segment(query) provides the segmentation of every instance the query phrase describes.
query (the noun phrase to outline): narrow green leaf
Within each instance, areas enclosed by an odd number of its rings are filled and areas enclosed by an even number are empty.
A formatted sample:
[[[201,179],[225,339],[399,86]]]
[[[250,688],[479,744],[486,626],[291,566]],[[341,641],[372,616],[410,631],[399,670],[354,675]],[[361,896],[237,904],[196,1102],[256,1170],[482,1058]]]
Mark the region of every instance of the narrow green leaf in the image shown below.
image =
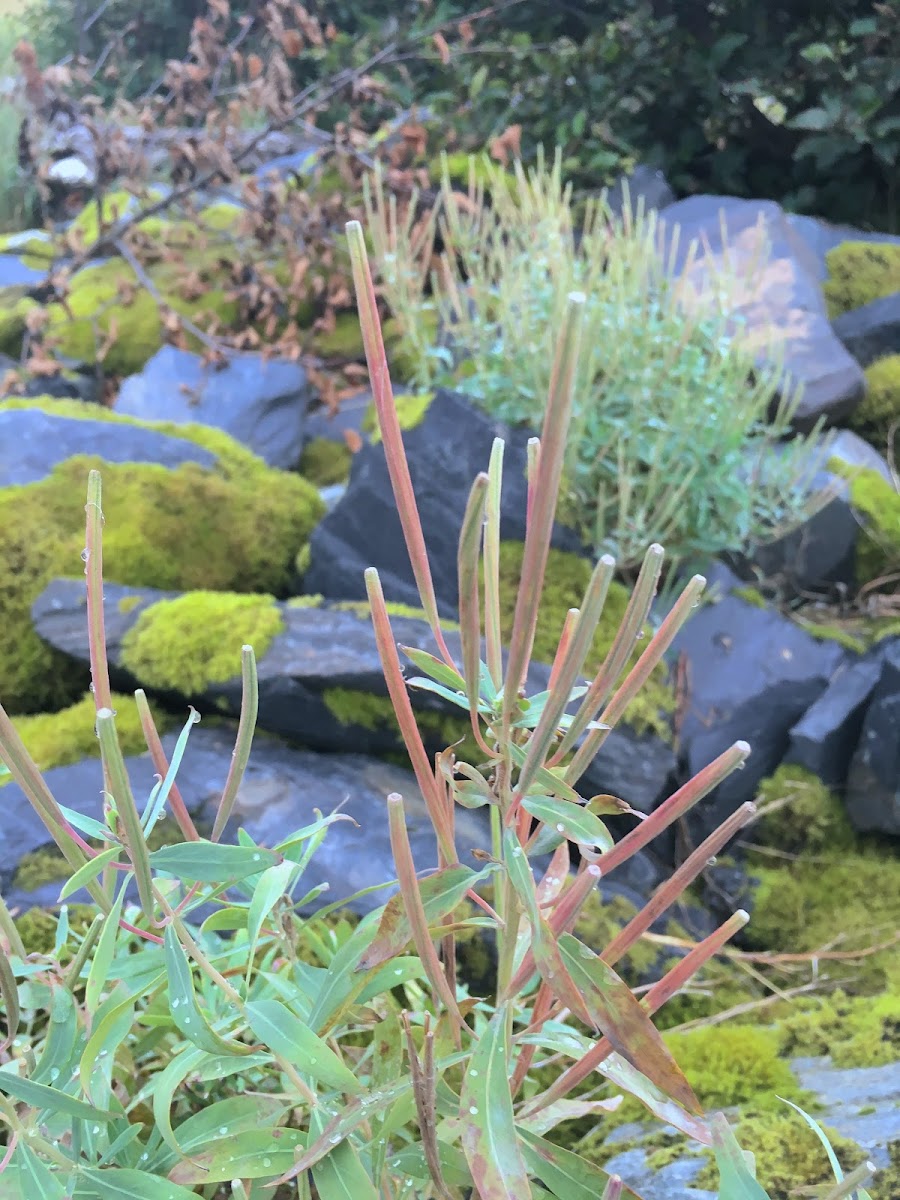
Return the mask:
[[[196,1192],[160,1176],[139,1170],[127,1168],[111,1168],[103,1170],[83,1168],[79,1174],[80,1178],[91,1185],[96,1200],[197,1200]]]
[[[534,783],[544,792],[581,806],[582,798],[574,788],[567,784],[561,776],[545,767],[539,767],[534,770]],[[517,766],[523,766],[526,761],[527,753],[524,747],[511,743],[508,747],[510,754]]]
[[[448,702],[469,712],[469,699],[464,695],[430,679],[418,676],[407,679],[407,685],[412,688],[436,694]]]
[[[66,1190],[63,1182],[59,1177],[52,1174],[46,1164],[24,1143],[20,1142],[17,1146],[12,1161],[19,1170],[19,1183],[22,1194],[30,1200],[64,1200]]]
[[[115,726],[115,715],[111,709],[105,707],[97,710],[96,724],[105,776],[109,781],[117,813],[123,830],[133,867],[142,909],[148,918],[152,917],[154,906],[151,871],[148,859],[148,851],[136,806],[127,770]]]
[[[82,1088],[86,1095],[92,1096],[91,1082],[96,1063],[102,1055],[108,1055],[112,1061],[118,1047],[127,1035],[132,1026],[135,1002],[145,989],[135,993],[124,989],[125,993],[117,1003],[108,1006],[94,1028],[81,1056],[79,1071]],[[156,986],[162,983],[165,977],[161,975],[157,977]]]
[[[688,1112],[699,1114],[702,1110],[691,1088],[659,1032],[626,983],[596,954],[570,934],[562,934],[558,942],[561,957],[593,1020],[608,1038],[618,1053]]]
[[[404,1146],[390,1155],[388,1163],[391,1173],[400,1178],[409,1177],[419,1180],[429,1180],[431,1176],[423,1148],[420,1143]],[[468,1164],[463,1151],[454,1144],[439,1140],[438,1149],[442,1173],[448,1186],[456,1188],[470,1188],[472,1179]]]
[[[98,854],[87,862],[69,878],[60,891],[59,900],[63,901],[101,874],[104,869],[124,852],[120,846],[114,846]]]
[[[273,1127],[286,1112],[287,1106],[284,1100],[262,1094],[233,1096],[205,1107],[181,1123],[174,1132],[185,1156],[191,1156],[194,1152],[203,1150],[209,1142],[266,1126]]]
[[[755,1178],[755,1172],[737,1142],[724,1114],[716,1113],[712,1120],[713,1150],[720,1177],[718,1200],[769,1200],[767,1194]]]
[[[112,835],[110,830],[105,824],[60,804],[59,809],[68,823],[79,832],[104,842],[112,841]],[[120,846],[120,853],[124,851]]]
[[[51,995],[49,1020],[43,1048],[37,1065],[30,1077],[35,1082],[52,1084],[55,1080],[71,1073],[73,1056],[79,1032],[79,1026],[74,998],[68,989],[51,983]]]
[[[254,1034],[280,1056],[306,1074],[332,1088],[355,1095],[366,1090],[354,1074],[331,1048],[278,1000],[264,1000],[246,1003],[245,1010],[247,1019]]]
[[[478,874],[467,867],[457,866],[445,868],[419,882],[419,890],[429,925],[435,925],[447,914],[459,905],[466,893],[485,873]],[[387,961],[404,950],[412,939],[411,924],[402,895],[398,893],[385,905],[374,941],[360,959],[356,969],[360,971],[368,970]]]
[[[526,797],[522,802],[522,807],[533,816],[570,840],[586,846],[597,846],[605,850],[612,849],[613,840],[606,827],[599,818],[582,806],[573,804],[569,801],[537,797]]]
[[[500,1005],[478,1042],[470,1059],[461,1091],[460,1114],[463,1123],[462,1144],[480,1200],[527,1200],[531,1195],[527,1172],[522,1157],[515,1128],[509,1081],[511,1070],[506,1043],[507,1005]]]
[[[250,905],[247,924],[248,932],[247,963],[246,979],[248,987],[254,965],[257,943],[263,925],[277,903],[290,885],[291,878],[298,866],[291,861],[286,861],[266,869],[256,883]]]
[[[574,1152],[545,1139],[519,1125],[517,1131],[520,1138],[522,1154],[529,1171],[538,1177],[559,1200],[597,1200],[609,1182],[609,1174]],[[637,1194],[625,1187],[622,1194],[633,1197]]]
[[[214,1032],[198,1006],[190,963],[173,927],[169,925],[164,932],[164,947],[169,986],[168,998],[170,1011],[175,1024],[185,1037],[199,1048],[213,1054],[251,1054],[250,1048],[224,1038]]]
[[[194,882],[224,883],[260,874],[280,861],[280,856],[262,847],[247,847],[219,844],[204,840],[198,840],[167,846],[150,854],[150,864],[154,870],[165,872],[185,881]]]
[[[836,1182],[841,1183],[844,1178],[843,1170],[827,1135],[817,1121],[796,1104],[781,1097],[777,1098],[787,1104],[800,1115],[822,1144],[826,1151]]]
[[[332,1151],[312,1168],[313,1180],[320,1200],[379,1200],[379,1194],[360,1159],[359,1153],[349,1140],[342,1140]],[[307,1145],[312,1145],[322,1133],[327,1123],[320,1108],[311,1110]]]
[[[120,929],[119,922],[124,901],[129,875],[125,878],[109,915],[104,922],[101,934],[91,964],[86,985],[85,1005],[89,1014],[93,1015],[98,1008],[103,989],[109,983],[111,966]]]
[[[0,1070],[0,1091],[39,1110],[97,1122],[106,1122],[116,1119],[116,1114],[96,1108],[55,1088],[17,1076],[6,1070]]]
[[[425,651],[400,644],[399,649],[423,673],[439,683],[452,690],[465,693],[465,680],[459,673],[439,659]]]
[[[200,721],[200,714],[191,707],[189,716],[177,740],[165,778],[154,788],[141,820],[145,838],[149,836],[163,812],[185,752],[190,732],[193,726]]]

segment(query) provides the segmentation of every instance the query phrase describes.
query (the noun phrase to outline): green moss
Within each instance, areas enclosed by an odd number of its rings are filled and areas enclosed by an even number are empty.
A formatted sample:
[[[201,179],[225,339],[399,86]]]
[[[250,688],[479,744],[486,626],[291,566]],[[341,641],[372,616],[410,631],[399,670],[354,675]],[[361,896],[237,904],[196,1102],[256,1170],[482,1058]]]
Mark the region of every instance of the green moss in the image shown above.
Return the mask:
[[[783,1055],[790,1057],[829,1055],[836,1066],[843,1068],[872,1067],[896,1063],[900,1057],[900,995],[888,992],[878,996],[853,997],[841,990],[825,996],[813,997],[793,1006],[793,1011],[778,1022],[777,1031]]]
[[[389,731],[395,734],[399,748],[403,744],[390,697],[344,688],[328,688],[321,694],[328,711],[344,726],[354,726],[371,731]],[[473,763],[481,761],[484,757],[472,735],[470,723],[466,717],[424,710],[415,710],[416,722],[427,748],[442,750],[452,745],[456,746],[455,752],[458,758]]]
[[[324,487],[345,482],[349,477],[352,459],[352,454],[346,443],[326,438],[314,438],[304,447],[299,466],[299,471],[308,481],[319,487]]]
[[[752,874],[758,881],[746,936],[753,948],[790,952],[814,952],[838,942],[841,952],[863,951],[889,940],[900,925],[900,855],[885,846],[862,843],[856,851],[836,853],[833,858],[817,856],[791,863],[788,867],[754,867]],[[900,989],[900,974],[895,946],[856,960],[828,962],[831,979],[845,979],[855,993],[881,992],[894,974],[893,986]]]
[[[21,255],[28,262],[33,262],[45,267],[55,259],[57,251],[54,242],[47,235],[35,230],[30,230],[22,233],[16,233],[0,235],[0,253]]]
[[[19,357],[26,328],[26,323],[29,312],[39,306],[36,302],[25,295],[25,289],[21,287],[8,287],[0,290],[0,351],[10,355],[15,358]]]
[[[128,265],[118,259],[84,268],[73,277],[66,305],[52,304],[48,306],[45,333],[54,349],[61,355],[86,364],[96,364],[100,350],[104,349],[103,366],[107,374],[123,376],[139,372],[166,341],[163,308],[149,290],[140,286]],[[198,266],[196,272],[205,289],[200,299],[186,299],[183,283],[184,261],[162,263],[147,269],[147,273],[168,308],[200,325],[211,316],[222,326],[233,324],[238,315],[238,302],[228,294],[228,287],[218,261]],[[202,345],[194,335],[186,333],[186,347],[195,350],[203,349]]]
[[[673,1032],[665,1034],[665,1040],[692,1086],[702,1106],[708,1111],[725,1109],[751,1101],[767,1107],[777,1105],[776,1095],[795,1100],[801,1095],[798,1083],[781,1051],[778,1035],[773,1031],[750,1024],[724,1023],[682,1033]]]
[[[413,394],[400,394],[394,397],[400,428],[405,431],[416,428],[423,420],[434,397],[434,392]],[[381,437],[374,401],[367,408],[361,424],[362,431],[367,434],[373,444],[379,444]]]
[[[46,884],[65,881],[69,876],[70,872],[67,862],[57,847],[33,851],[23,855],[16,870],[13,881],[14,886],[26,892],[32,892]]]
[[[244,210],[232,204],[223,202],[206,206],[198,213],[198,222],[201,228],[219,232],[233,231],[240,223],[244,215]]]
[[[851,504],[862,519],[862,529],[857,548],[856,563],[857,583],[864,584],[891,574],[900,568],[900,494],[877,470],[854,468],[833,459],[828,463],[829,469],[849,479]]]
[[[824,286],[829,314],[832,318],[865,305],[877,299],[900,291],[900,245],[859,240],[842,243],[827,253],[826,262],[829,274]]]
[[[811,772],[800,766],[781,766],[775,774],[761,784],[759,797],[760,815],[757,840],[792,854],[805,850],[817,854],[826,851],[846,850],[855,846],[856,838],[843,802]],[[765,811],[776,804],[781,805],[770,812]]]
[[[488,191],[499,184],[505,183],[511,186],[515,181],[514,174],[504,169],[486,153],[472,154],[464,151],[439,156],[432,163],[431,172],[437,183],[441,181],[446,164],[446,173],[451,182],[457,186],[468,187],[472,174],[477,185],[482,185]]]
[[[421,364],[417,353],[403,335],[401,326],[396,317],[390,317],[383,324],[383,332],[385,348],[392,379],[406,383],[420,378]],[[430,348],[437,344],[439,321],[438,313],[432,309],[421,309],[416,313],[417,329],[417,336],[421,344]]]
[[[99,756],[99,745],[95,732],[95,699],[89,692],[81,701],[59,712],[18,717],[13,722],[30,756],[42,771]],[[139,716],[134,700],[131,696],[113,694],[113,707],[117,715],[116,727],[123,753],[127,755],[143,753],[146,747]],[[153,706],[153,713],[157,729],[162,733],[172,726],[172,718]],[[9,780],[0,779],[0,786]]]
[[[273,597],[197,590],[171,600],[163,600],[146,609],[125,636],[122,646],[122,663],[144,686],[178,692],[186,696],[196,696],[214,683],[225,682],[239,676],[241,671],[241,646],[252,645],[258,659],[262,658],[274,639],[284,628],[283,616]]]
[[[63,417],[89,417],[150,427],[199,443],[219,456],[213,469],[187,463],[173,470],[150,464],[110,464],[90,455],[67,460],[39,483],[0,489],[0,700],[10,712],[38,712],[61,707],[82,695],[88,682],[86,670],[50,648],[33,632],[30,607],[52,577],[82,574],[81,554],[84,544],[84,495],[90,468],[102,471],[104,496],[104,574],[108,582],[175,590],[214,589],[283,594],[292,580],[294,558],[325,508],[315,489],[299,476],[272,469],[218,429],[134,421],[77,401],[8,401],[4,407],[45,407]]]
[[[31,908],[14,920],[26,950],[30,954],[49,954],[54,948],[56,936],[57,922],[55,917],[39,908]]]
[[[565,618],[569,609],[580,605],[592,572],[592,563],[573,554],[551,549],[548,561],[532,658],[536,661],[552,664]],[[645,687],[628,708],[624,721],[639,733],[652,732],[669,741],[673,738],[669,716],[675,709],[675,690],[668,684],[666,664],[660,664]],[[624,616],[630,594],[622,584],[612,582],[585,669],[589,676],[596,672],[606,655]],[[506,643],[511,635],[524,551],[523,543],[507,542],[501,544],[500,568],[501,632]],[[646,644],[646,640],[637,643],[627,666],[636,662]]]
[[[823,1146],[814,1133],[797,1113],[780,1104],[777,1109],[766,1111],[749,1110],[731,1124],[741,1149],[754,1154],[757,1180],[771,1200],[793,1200],[800,1188],[821,1184],[834,1184],[834,1178]],[[865,1159],[865,1155],[857,1146],[826,1126],[825,1130],[844,1169],[847,1173]],[[718,1172],[710,1154],[706,1166],[692,1182],[692,1188],[716,1190],[719,1179]]]
[[[117,606],[118,610],[122,615],[126,615],[133,611],[141,602],[141,597],[136,595],[122,597]]]
[[[806,619],[798,613],[794,618],[799,625],[815,639],[837,643],[853,653],[860,654],[865,652],[871,640],[862,624],[854,621],[849,627],[846,625],[823,623],[817,620]]]
[[[757,608],[764,608],[768,607],[767,601],[761,592],[756,588],[749,586],[736,588],[732,591],[734,595]]]
[[[114,224],[129,215],[140,203],[131,193],[121,188],[108,193],[102,197],[99,206],[96,200],[89,201],[72,221],[69,228],[82,237],[86,246],[96,241],[100,234],[100,212],[104,227]],[[151,218],[141,223],[137,228],[147,232],[155,232],[160,220]],[[161,199],[162,193],[157,189],[150,193],[147,200]]]
[[[888,445],[891,428],[900,421],[900,355],[895,354],[881,359],[869,366],[865,372],[867,385],[865,397],[852,414],[849,422],[850,427],[877,447],[882,450]]]
[[[313,332],[310,347],[311,351],[318,356],[326,359],[363,360],[365,355],[359,318],[355,312],[344,312],[336,317],[334,328],[328,332]]]

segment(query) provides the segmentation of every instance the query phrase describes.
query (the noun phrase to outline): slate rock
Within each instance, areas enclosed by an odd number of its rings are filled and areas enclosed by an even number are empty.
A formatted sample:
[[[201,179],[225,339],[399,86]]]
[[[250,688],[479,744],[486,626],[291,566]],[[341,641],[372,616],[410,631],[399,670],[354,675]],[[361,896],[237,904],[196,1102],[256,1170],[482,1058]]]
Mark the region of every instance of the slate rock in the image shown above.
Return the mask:
[[[771,338],[778,337],[779,365],[784,367],[786,391],[791,392],[798,383],[804,389],[792,422],[798,430],[809,431],[821,417],[837,424],[852,412],[864,395],[864,373],[831,330],[817,261],[807,242],[796,232],[778,203],[703,194],[679,201],[665,209],[661,224],[671,237],[677,225],[680,230],[673,266],[675,275],[683,276],[692,241],[698,239],[697,253],[690,271],[690,280],[701,290],[710,283],[710,264],[720,270],[726,253],[751,283],[742,282],[735,295],[734,314],[744,319],[747,337],[757,348],[758,361],[769,361]]]
[[[900,236],[893,234],[867,231],[845,224],[835,224],[817,217],[792,213],[786,215],[787,222],[794,234],[802,240],[808,251],[811,268],[819,280],[823,281],[828,277],[827,255],[833,249],[849,241],[864,241],[894,244],[900,244]]]
[[[883,663],[883,650],[879,648],[855,662],[847,661],[839,667],[831,683],[790,732],[790,742],[785,761],[805,767],[832,789],[842,789],[846,781],[851,760],[860,738],[866,709],[881,676]]]
[[[505,439],[501,538],[524,541],[526,501],[527,430],[512,430],[478,411],[462,394],[439,389],[420,425],[403,435],[410,472],[423,527],[427,532],[429,556],[439,610],[448,618],[456,615],[458,595],[456,560],[459,531],[471,487],[477,474],[488,466],[493,438]],[[392,601],[418,606],[419,600],[390,483],[382,445],[366,446],[354,456],[348,488],[342,500],[314,530],[310,543],[310,566],[304,577],[304,590],[332,599],[365,599],[364,570],[370,566],[378,568],[386,597]],[[554,545],[564,549],[580,549],[577,537],[559,526],[554,533]]]
[[[388,709],[387,690],[368,612],[347,611],[327,602],[316,606],[279,605],[285,626],[258,661],[259,695],[259,728],[323,752],[383,754],[403,752],[403,745]],[[658,738],[637,735],[625,726],[616,727],[583,778],[581,788],[586,797],[603,791],[620,797],[633,806],[649,813],[664,796],[676,764],[674,752]],[[82,580],[54,579],[33,605],[32,616],[38,633],[47,643],[83,664],[89,661]],[[176,593],[105,583],[104,608],[112,686],[126,691],[148,683],[131,675],[122,662],[122,639],[150,604],[174,597]],[[192,702],[202,711],[237,716],[240,711],[242,687],[239,675],[241,632],[235,629],[235,678],[195,694],[166,698]],[[436,648],[426,621],[408,617],[392,617],[392,627],[398,643],[435,653]],[[352,710],[336,712],[328,694],[331,688],[359,693],[363,701],[374,696],[384,699],[386,720],[372,719],[371,704],[362,704],[359,721],[352,719]],[[460,717],[462,712],[433,694],[414,689],[410,694],[415,712]],[[439,721],[422,730],[430,752],[446,749],[445,725]],[[531,665],[527,682],[530,694],[546,689],[550,667],[537,663]],[[457,633],[446,634],[447,646],[457,662],[462,661]]]
[[[685,659],[687,700],[679,732],[681,752],[687,772],[691,777],[740,739],[749,743],[752,750],[744,768],[733,773],[690,813],[689,826],[697,841],[709,833],[740,804],[755,797],[759,783],[776,769],[788,751],[791,730],[831,683],[847,654],[836,643],[816,640],[775,609],[751,604],[731,592],[738,582],[735,574],[717,565],[709,572],[710,592],[719,598],[698,608],[675,638],[672,651]]]
[[[848,813],[855,828],[862,832],[874,832],[900,836],[900,638],[894,638],[885,643],[880,678],[871,696],[856,751],[851,763],[847,782],[846,801]]]
[[[435,836],[414,777],[409,771],[356,754],[345,754],[337,758],[292,748],[270,737],[258,736],[224,840],[235,841],[238,827],[262,844],[272,846],[315,819],[315,808],[327,815],[338,808],[353,820],[334,823],[304,874],[303,890],[327,883],[328,895],[320,904],[347,897],[359,890],[388,882],[396,877],[389,841],[385,798],[396,791],[404,797],[408,830],[417,867],[423,870],[437,865]],[[205,728],[201,725],[193,730],[177,777],[179,789],[196,821],[212,823],[231,762],[234,734],[223,728]],[[32,893],[22,893],[10,885],[22,856],[50,843],[47,831],[15,783],[9,783],[1,792],[5,815],[0,832],[0,885],[9,906],[51,905],[57,901],[60,883],[51,883]],[[96,819],[101,818],[102,770],[98,759],[46,771],[45,778],[52,792],[70,807]],[[457,847],[462,863],[473,866],[472,849],[490,849],[490,833],[484,813],[459,809],[456,815]],[[125,760],[136,796],[148,796],[156,780],[148,753]],[[361,914],[383,904],[393,889],[385,889],[355,900],[351,906]],[[177,734],[163,736],[163,746],[170,761]],[[86,894],[76,894],[74,903],[84,899]]]
[[[875,300],[861,307],[838,316],[832,322],[833,330],[847,350],[864,369],[880,358],[900,353],[900,293],[894,293]]]
[[[623,176],[612,185],[605,194],[606,203],[613,214],[619,216],[625,211],[626,195],[632,212],[636,212],[640,204],[645,212],[666,209],[675,203],[676,196],[662,170],[645,164],[639,164],[633,171]]]
[[[48,265],[34,266],[27,261],[27,256],[14,253],[0,253],[0,287],[25,285],[32,286],[43,283],[48,273]]]
[[[86,405],[84,417],[70,417],[37,408],[19,409],[4,408],[0,403],[0,487],[34,483],[46,478],[57,465],[76,455],[96,455],[111,463],[153,463],[172,468],[191,461],[205,467],[212,467],[217,460],[211,452],[187,440],[150,429],[91,418]]]
[[[296,465],[302,451],[305,410],[314,395],[303,367],[291,360],[268,358],[255,352],[231,355],[223,368],[206,365],[202,356],[166,345],[157,352],[138,375],[131,376],[122,383],[115,411],[145,420],[181,423],[196,422],[221,428],[273,466],[287,469]]]

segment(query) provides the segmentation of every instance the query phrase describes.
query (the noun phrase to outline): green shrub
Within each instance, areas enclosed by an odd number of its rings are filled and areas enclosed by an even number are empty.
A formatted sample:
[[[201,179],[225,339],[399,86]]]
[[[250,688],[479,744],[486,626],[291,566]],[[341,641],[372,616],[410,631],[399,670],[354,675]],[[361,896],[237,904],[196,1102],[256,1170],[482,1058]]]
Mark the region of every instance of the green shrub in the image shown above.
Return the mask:
[[[422,391],[444,384],[466,391],[487,413],[515,424],[540,429],[553,362],[552,332],[571,292],[587,295],[586,329],[576,377],[576,403],[566,459],[566,494],[561,513],[599,553],[611,552],[625,569],[635,568],[647,543],[658,539],[678,563],[739,549],[802,517],[804,506],[801,460],[807,447],[801,437],[777,460],[770,449],[787,428],[784,410],[769,424],[778,376],[776,368],[754,371],[749,352],[733,329],[727,301],[699,300],[668,280],[658,250],[655,222],[639,217],[608,232],[603,207],[588,206],[577,245],[573,208],[557,162],[552,170],[519,171],[513,186],[501,171],[492,172],[491,203],[478,205],[474,214],[454,196],[448,176],[431,218],[456,256],[432,300],[423,296],[427,272],[419,257],[428,240],[414,242],[409,217],[392,218],[378,180],[368,207],[383,268],[381,281],[416,373],[411,384]],[[459,366],[420,319],[436,311],[466,356]],[[742,281],[724,272],[716,282],[724,296]],[[764,473],[752,464],[767,455]]]

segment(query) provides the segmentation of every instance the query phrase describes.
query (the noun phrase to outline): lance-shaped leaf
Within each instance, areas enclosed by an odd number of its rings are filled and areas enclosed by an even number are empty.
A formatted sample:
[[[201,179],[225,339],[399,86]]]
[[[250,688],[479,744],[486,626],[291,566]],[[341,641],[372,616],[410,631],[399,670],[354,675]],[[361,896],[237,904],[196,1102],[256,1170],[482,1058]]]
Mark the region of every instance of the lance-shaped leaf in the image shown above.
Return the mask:
[[[738,1144],[724,1115],[716,1114],[712,1119],[713,1149],[720,1177],[719,1200],[769,1200],[765,1191],[755,1179],[755,1172]]]
[[[6,954],[0,948],[0,989],[6,1021],[6,1037],[0,1047],[0,1051],[5,1050],[14,1040],[18,1031],[20,1016],[20,1010],[18,996],[18,989],[13,972]]]
[[[152,1173],[130,1168],[110,1168],[102,1170],[83,1168],[78,1176],[91,1186],[91,1194],[98,1200],[197,1200],[195,1192]]]
[[[271,1180],[275,1176],[290,1168],[295,1158],[294,1150],[303,1147],[307,1134],[303,1131],[279,1127],[274,1129],[260,1129],[242,1132],[219,1139],[207,1150],[193,1154],[191,1159],[182,1161],[171,1170],[168,1179],[186,1186],[228,1181],[234,1178]]]
[[[466,894],[487,872],[477,874],[468,867],[458,866],[445,868],[419,882],[419,892],[429,925],[434,925],[460,904]],[[409,916],[402,894],[397,893],[384,908],[375,939],[360,959],[356,970],[369,970],[402,953],[412,939],[412,930]]]
[[[352,1094],[359,1094],[364,1089],[354,1074],[325,1042],[278,1000],[261,1000],[247,1003],[245,1007],[246,1016],[254,1034],[277,1054],[302,1072],[332,1088]]]
[[[86,1120],[105,1122],[116,1120],[118,1114],[99,1109],[58,1089],[23,1078],[6,1071],[0,1071],[0,1091],[39,1110]]]
[[[165,961],[169,982],[169,1007],[174,1022],[183,1035],[196,1046],[212,1054],[251,1054],[251,1048],[225,1039],[213,1030],[198,1006],[190,963],[172,925],[166,928],[164,936]],[[185,843],[190,847],[198,843]]]
[[[658,1031],[626,983],[596,954],[570,934],[563,934],[559,939],[559,949],[564,963],[597,1027],[602,1030],[618,1053],[689,1112],[700,1113],[701,1108],[690,1086]]]
[[[509,1081],[511,1070],[506,1043],[507,1007],[501,1004],[480,1038],[469,1062],[461,1092],[460,1111],[463,1128],[462,1143],[478,1196],[483,1200],[527,1200],[531,1195],[528,1176],[516,1133]]]
[[[348,1140],[343,1140],[325,1157],[311,1169],[319,1200],[379,1200],[379,1194],[361,1161],[355,1146]],[[312,1144],[321,1134],[327,1122],[317,1107],[310,1112],[308,1144]]]
[[[185,881],[196,882],[224,883],[256,875],[279,863],[280,856],[265,848],[230,845],[222,845],[204,840],[198,840],[167,846],[150,854],[149,861],[154,870],[165,872]]]
[[[613,847],[613,840],[606,827],[598,817],[584,807],[566,800],[557,800],[545,797],[527,797],[522,803],[522,807],[531,815],[543,822],[571,841],[588,846],[598,846],[605,850]]]

